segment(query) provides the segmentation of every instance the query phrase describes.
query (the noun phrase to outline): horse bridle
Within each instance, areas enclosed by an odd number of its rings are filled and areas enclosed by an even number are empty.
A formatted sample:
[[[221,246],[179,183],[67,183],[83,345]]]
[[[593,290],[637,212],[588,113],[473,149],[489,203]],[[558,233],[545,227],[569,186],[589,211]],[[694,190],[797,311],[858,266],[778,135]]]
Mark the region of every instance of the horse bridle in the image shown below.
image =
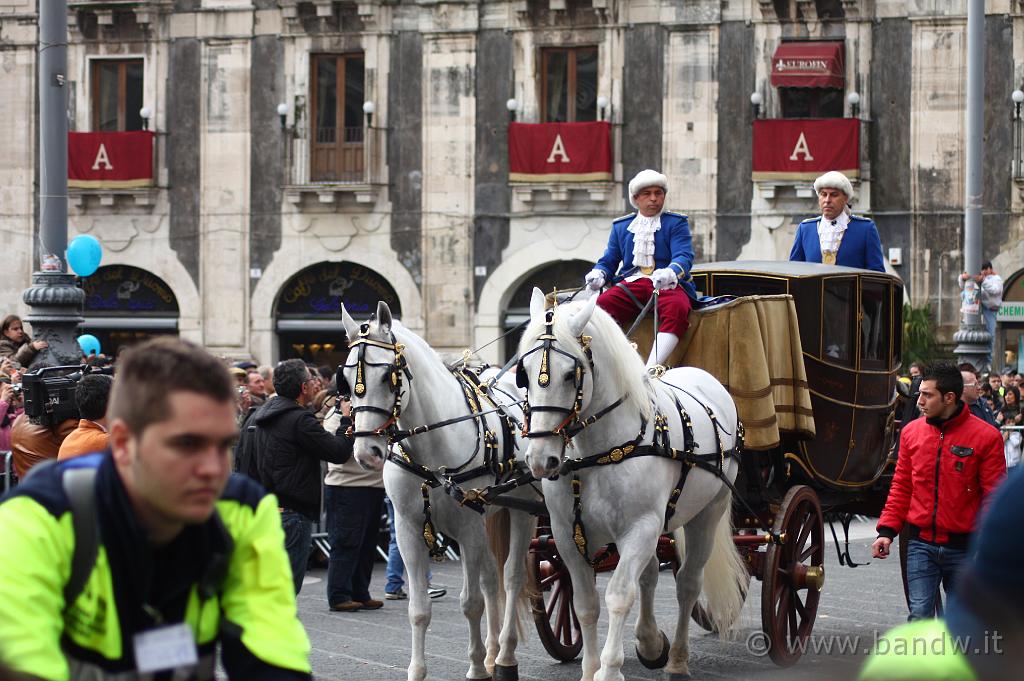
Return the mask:
[[[355,384],[351,392],[354,396],[363,397],[366,393],[366,366],[387,367],[387,372],[383,381],[389,384],[390,391],[396,398],[390,410],[370,405],[352,406],[351,411],[353,424],[348,434],[352,437],[361,437],[386,435],[391,436],[397,428],[396,423],[401,414],[402,388],[402,375],[412,381],[412,376],[403,353],[405,346],[397,342],[392,332],[390,336],[390,343],[369,338],[369,323],[365,323],[360,326],[359,336],[349,343],[349,348],[359,348],[355,365],[344,365],[339,368],[337,381],[339,392],[343,393],[347,392],[347,381],[342,374],[342,369],[356,368]],[[356,415],[362,412],[372,412],[381,414],[387,418],[375,429],[362,431],[354,430]],[[390,363],[368,363],[365,358],[365,350],[368,345],[392,351],[395,355]]]
[[[528,356],[536,352],[541,352],[541,362],[536,384],[543,389],[549,387],[551,381],[550,362],[550,353],[558,353],[571,359],[574,364],[573,368],[565,377],[566,381],[573,381],[575,392],[574,400],[571,407],[549,406],[531,406],[528,401],[524,406],[524,420],[522,435],[527,438],[561,437],[563,441],[563,449],[570,444],[572,437],[582,428],[572,429],[574,422],[578,423],[578,418],[582,408],[584,379],[587,369],[577,356],[553,345],[558,340],[553,332],[554,309],[545,311],[545,331],[537,338],[543,343],[520,357],[517,366],[516,381],[518,388],[527,389],[530,385],[523,361]],[[564,414],[565,418],[553,429],[544,431],[531,431],[530,426],[532,412],[550,412]],[[581,335],[578,339],[585,357],[592,372],[594,368],[589,336]]]

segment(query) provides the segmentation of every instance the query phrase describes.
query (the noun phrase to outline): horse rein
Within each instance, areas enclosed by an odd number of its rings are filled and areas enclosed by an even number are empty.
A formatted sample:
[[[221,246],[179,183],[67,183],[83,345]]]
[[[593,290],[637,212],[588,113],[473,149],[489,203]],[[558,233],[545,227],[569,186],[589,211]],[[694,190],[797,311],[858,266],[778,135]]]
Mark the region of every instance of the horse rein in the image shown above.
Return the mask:
[[[366,366],[383,366],[389,370],[383,381],[388,383],[391,391],[395,396],[394,404],[390,410],[370,405],[352,406],[351,411],[353,424],[347,434],[351,437],[379,436],[386,435],[391,438],[397,428],[396,423],[401,413],[402,387],[402,377],[403,373],[411,382],[412,375],[403,353],[405,346],[397,342],[392,332],[390,343],[369,338],[369,323],[365,323],[360,326],[359,337],[349,343],[349,348],[359,348],[355,365],[356,377],[352,392],[358,398],[366,395]],[[354,431],[356,415],[362,412],[372,412],[384,415],[387,419],[374,430]],[[395,355],[391,363],[370,363],[365,360],[365,346],[372,346],[392,351]],[[337,384],[341,392],[342,378]],[[346,365],[341,368],[354,368]]]
[[[553,323],[554,309],[545,312],[545,332],[538,337],[542,344],[532,349],[520,357],[517,368],[516,382],[520,388],[527,389],[530,384],[522,359],[536,352],[541,352],[541,363],[536,385],[546,389],[550,384],[550,352],[558,353],[572,360],[574,364],[573,368],[565,377],[566,381],[573,380],[575,391],[574,401],[571,407],[550,406],[531,406],[528,401],[524,407],[524,420],[522,436],[529,439],[548,437],[561,437],[563,442],[562,452],[564,457],[566,448],[572,445],[572,438],[588,426],[592,425],[626,401],[627,395],[624,395],[614,402],[591,416],[581,421],[579,417],[583,407],[583,390],[586,367],[576,356],[555,346],[557,339],[553,332]],[[532,412],[551,412],[565,415],[564,419],[553,429],[544,431],[534,431],[529,427]],[[582,334],[578,340],[591,371],[595,370],[590,346],[591,337]]]

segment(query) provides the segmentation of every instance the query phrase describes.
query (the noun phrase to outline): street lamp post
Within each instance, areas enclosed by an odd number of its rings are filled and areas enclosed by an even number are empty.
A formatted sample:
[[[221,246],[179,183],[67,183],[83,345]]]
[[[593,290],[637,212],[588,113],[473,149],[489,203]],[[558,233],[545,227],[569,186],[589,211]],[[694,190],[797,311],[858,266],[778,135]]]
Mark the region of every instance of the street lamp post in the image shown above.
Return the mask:
[[[23,292],[23,300],[31,309],[25,320],[31,323],[35,340],[46,340],[48,347],[37,355],[35,363],[67,364],[80,362],[82,354],[76,340],[79,325],[84,321],[81,314],[85,296],[83,291],[76,286],[76,276],[67,272],[65,257],[67,246],[67,162],[68,136],[67,105],[67,0],[54,0],[39,3],[38,83],[40,112],[39,130],[40,142],[39,266],[32,276],[32,285]]]
[[[984,0],[968,0],[968,41],[966,117],[966,199],[964,228],[964,270],[973,276],[980,272],[982,239],[984,87],[985,34]],[[965,284],[960,327],[952,339],[958,344],[954,351],[960,362],[972,362],[982,373],[990,369],[988,359],[991,336],[982,322],[980,314],[980,295],[971,278]]]

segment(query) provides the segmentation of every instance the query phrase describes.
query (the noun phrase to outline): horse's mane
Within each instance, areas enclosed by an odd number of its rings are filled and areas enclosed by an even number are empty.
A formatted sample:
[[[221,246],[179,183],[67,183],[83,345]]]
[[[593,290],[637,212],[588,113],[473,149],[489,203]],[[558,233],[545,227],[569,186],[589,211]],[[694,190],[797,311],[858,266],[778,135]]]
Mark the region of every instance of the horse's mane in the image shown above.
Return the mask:
[[[618,387],[628,395],[626,403],[636,408],[647,421],[653,419],[652,389],[641,359],[613,318],[599,307],[594,310],[584,332],[592,337],[591,348],[604,347],[611,359],[610,365],[599,367],[604,374],[603,381]],[[581,309],[587,303],[577,301],[560,304],[556,309],[552,330],[560,349],[568,351],[586,366],[586,360],[578,340],[572,336],[566,320]],[[543,320],[531,320],[523,334],[519,348],[520,354],[531,349],[545,329]]]

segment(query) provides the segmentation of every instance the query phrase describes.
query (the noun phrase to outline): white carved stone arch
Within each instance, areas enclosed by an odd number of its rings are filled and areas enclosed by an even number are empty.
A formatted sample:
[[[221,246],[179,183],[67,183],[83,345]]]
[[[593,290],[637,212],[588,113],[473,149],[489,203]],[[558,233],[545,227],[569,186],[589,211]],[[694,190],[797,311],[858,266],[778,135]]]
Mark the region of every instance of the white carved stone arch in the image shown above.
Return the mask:
[[[477,303],[477,312],[474,330],[474,347],[479,347],[493,340],[504,333],[503,322],[504,313],[510,298],[530,273],[554,262],[575,260],[596,261],[607,245],[607,233],[596,233],[583,238],[574,248],[566,249],[549,239],[534,242],[528,247],[506,255],[501,265],[491,273],[481,291]],[[493,343],[479,352],[482,359],[492,364],[500,361],[501,343]],[[558,258],[549,256],[558,253]]]
[[[269,363],[277,357],[274,305],[281,288],[296,274],[311,265],[325,261],[334,262],[346,261],[361,265],[381,275],[395,289],[402,306],[402,323],[422,336],[424,325],[421,293],[410,273],[397,259],[393,251],[362,247],[350,247],[338,252],[303,247],[303,241],[287,240],[264,272],[253,292],[250,305],[252,324],[251,348],[256,358],[262,363]]]

